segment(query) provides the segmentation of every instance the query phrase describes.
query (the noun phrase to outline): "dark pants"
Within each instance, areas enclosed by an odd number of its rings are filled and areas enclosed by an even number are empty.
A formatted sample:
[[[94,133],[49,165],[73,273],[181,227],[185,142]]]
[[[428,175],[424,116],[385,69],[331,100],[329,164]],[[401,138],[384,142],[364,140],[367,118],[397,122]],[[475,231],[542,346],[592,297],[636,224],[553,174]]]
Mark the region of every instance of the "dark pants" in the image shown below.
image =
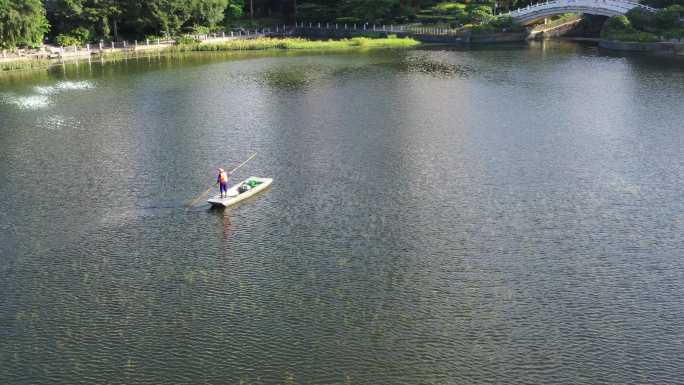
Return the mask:
[[[220,184],[220,193],[222,196],[225,192],[227,195],[227,182],[223,182],[221,183]]]

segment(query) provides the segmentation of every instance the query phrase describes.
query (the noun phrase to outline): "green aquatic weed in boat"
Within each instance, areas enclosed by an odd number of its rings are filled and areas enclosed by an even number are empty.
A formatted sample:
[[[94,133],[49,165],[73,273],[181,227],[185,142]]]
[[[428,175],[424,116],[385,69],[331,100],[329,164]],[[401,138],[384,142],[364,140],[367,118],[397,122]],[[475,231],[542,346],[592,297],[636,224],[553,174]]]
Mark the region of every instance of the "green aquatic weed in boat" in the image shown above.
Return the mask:
[[[261,181],[253,180],[249,180],[245,183],[251,188],[253,188],[263,183]]]

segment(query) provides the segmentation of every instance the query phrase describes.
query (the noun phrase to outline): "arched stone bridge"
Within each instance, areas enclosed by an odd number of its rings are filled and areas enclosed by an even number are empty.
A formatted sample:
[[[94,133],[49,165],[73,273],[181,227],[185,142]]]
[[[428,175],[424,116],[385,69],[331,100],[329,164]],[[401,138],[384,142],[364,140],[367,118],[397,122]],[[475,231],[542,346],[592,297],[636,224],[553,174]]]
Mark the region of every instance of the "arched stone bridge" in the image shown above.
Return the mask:
[[[509,12],[503,15],[508,15],[518,22],[524,25],[532,23],[540,19],[563,13],[581,13],[606,16],[611,17],[625,14],[630,10],[634,8],[641,8],[650,12],[655,12],[654,8],[643,5],[635,1],[623,0],[552,0],[545,2],[535,4]]]

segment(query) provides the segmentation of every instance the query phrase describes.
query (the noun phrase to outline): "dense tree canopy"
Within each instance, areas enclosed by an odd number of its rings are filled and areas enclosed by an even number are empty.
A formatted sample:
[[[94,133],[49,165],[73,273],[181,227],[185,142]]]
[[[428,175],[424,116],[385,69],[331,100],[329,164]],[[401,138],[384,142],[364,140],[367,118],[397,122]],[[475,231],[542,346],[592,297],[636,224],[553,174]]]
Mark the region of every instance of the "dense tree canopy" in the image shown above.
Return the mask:
[[[0,47],[5,48],[9,48],[23,44],[31,46],[40,44],[45,34],[49,30],[49,25],[45,16],[45,10],[40,0],[0,0]]]
[[[664,8],[675,5],[684,6],[684,0],[643,0],[642,3],[656,8]]]
[[[495,8],[514,8],[527,5],[534,0],[462,0],[446,1],[424,0],[144,0],[0,0],[0,47],[11,47],[24,44],[31,45],[40,44],[49,27],[52,41],[74,44],[83,44],[90,41],[131,39],[152,35],[175,35],[188,31],[205,31],[228,28],[238,23],[274,23],[297,20],[317,22],[359,23],[426,22],[449,23],[453,25],[494,23]],[[664,28],[678,24],[677,16],[683,14],[676,4],[683,4],[684,0],[643,0],[652,5],[669,9],[656,15],[631,15],[632,23],[636,28]]]
[[[222,22],[225,17],[225,11],[229,4],[229,0],[194,0],[192,8],[192,20],[194,24],[207,26],[211,28]]]

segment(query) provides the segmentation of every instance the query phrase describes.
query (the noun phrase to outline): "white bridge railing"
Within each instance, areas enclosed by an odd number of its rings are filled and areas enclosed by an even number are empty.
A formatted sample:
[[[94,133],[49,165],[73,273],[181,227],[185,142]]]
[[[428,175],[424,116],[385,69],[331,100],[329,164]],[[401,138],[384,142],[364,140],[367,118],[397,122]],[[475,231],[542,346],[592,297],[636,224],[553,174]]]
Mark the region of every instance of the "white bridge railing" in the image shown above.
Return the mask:
[[[536,15],[548,15],[556,13],[575,12],[581,12],[590,13],[593,9],[598,14],[609,15],[613,14],[617,15],[626,13],[633,8],[641,8],[650,12],[655,12],[656,9],[639,3],[635,1],[625,0],[553,0],[529,5],[503,14],[519,20],[524,20]]]

